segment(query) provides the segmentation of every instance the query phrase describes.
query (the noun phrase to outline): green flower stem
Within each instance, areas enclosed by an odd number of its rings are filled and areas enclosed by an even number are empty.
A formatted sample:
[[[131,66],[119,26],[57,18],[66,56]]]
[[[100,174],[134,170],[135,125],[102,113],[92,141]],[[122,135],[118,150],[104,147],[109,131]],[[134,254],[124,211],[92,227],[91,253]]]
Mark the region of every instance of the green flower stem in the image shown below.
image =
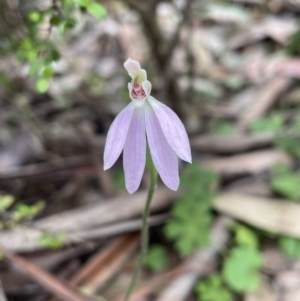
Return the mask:
[[[132,293],[135,287],[136,283],[140,276],[141,271],[147,255],[148,249],[149,236],[148,223],[148,218],[150,211],[150,207],[151,203],[154,193],[156,185],[157,179],[157,172],[152,161],[151,156],[148,162],[148,166],[150,173],[150,183],[148,191],[147,198],[143,214],[142,222],[141,237],[141,249],[139,257],[128,289],[125,297],[125,301],[129,301]]]

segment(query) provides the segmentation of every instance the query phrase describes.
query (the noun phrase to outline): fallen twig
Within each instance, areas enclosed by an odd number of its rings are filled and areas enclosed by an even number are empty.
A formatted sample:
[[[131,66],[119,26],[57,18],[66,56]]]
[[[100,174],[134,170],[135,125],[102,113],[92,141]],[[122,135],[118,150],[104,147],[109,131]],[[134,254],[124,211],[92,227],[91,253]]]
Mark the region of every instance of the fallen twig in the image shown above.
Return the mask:
[[[0,251],[5,257],[7,259],[24,271],[24,272],[47,290],[51,292],[61,299],[67,301],[96,301],[92,298],[83,296],[71,287],[66,283],[62,283],[49,274],[30,262],[19,256],[15,255],[11,252],[4,248],[5,247],[0,246]]]

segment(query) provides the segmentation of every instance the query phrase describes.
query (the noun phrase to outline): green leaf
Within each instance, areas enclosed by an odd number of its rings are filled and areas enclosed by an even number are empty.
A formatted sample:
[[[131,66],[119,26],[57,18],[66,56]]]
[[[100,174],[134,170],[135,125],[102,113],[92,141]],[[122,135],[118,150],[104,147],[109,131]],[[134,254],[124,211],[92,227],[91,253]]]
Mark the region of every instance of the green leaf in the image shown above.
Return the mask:
[[[45,65],[43,72],[42,71],[42,76],[47,79],[51,78],[53,75],[54,71],[52,66],[51,65],[47,65],[46,67]]]
[[[19,221],[23,219],[33,218],[34,217],[38,214],[44,209],[45,205],[44,201],[40,201],[33,205],[19,204],[13,212],[12,215],[13,220],[15,221]]]
[[[36,90],[40,93],[44,93],[48,90],[49,86],[49,80],[45,78],[39,78],[36,82]]]
[[[210,130],[212,134],[220,136],[229,136],[234,134],[235,128],[234,124],[229,122],[215,120],[211,123],[210,127]]]
[[[86,7],[89,6],[91,1],[89,0],[73,0],[75,4],[76,4],[82,7]]]
[[[101,20],[107,17],[107,12],[106,8],[102,5],[94,2],[89,5],[88,5],[87,9],[90,14],[96,18],[100,19]]]
[[[298,133],[299,135],[300,131],[300,114],[298,111],[294,119],[292,125],[292,129],[296,132],[294,133]]]
[[[43,61],[42,61],[38,59],[34,60],[30,65],[30,67],[28,73],[29,76],[38,75],[43,67]]]
[[[28,37],[24,38],[21,44],[21,48],[24,49],[25,49],[29,50],[34,48],[32,40]]]
[[[36,60],[37,56],[37,52],[34,50],[29,50],[31,51],[27,51],[27,60],[30,62],[32,62]]]
[[[275,143],[276,147],[277,147],[284,150],[294,157],[298,159],[300,158],[300,144],[297,138],[296,140],[295,137],[290,135],[278,135],[278,137],[276,137]]]
[[[199,301],[231,301],[233,298],[232,294],[225,286],[222,282],[221,276],[216,274],[209,277],[209,278],[205,280],[200,282],[196,287],[196,291],[198,298]]]
[[[281,114],[279,113],[274,113],[269,116],[265,118],[261,119],[258,120],[251,124],[251,130],[253,133],[270,132],[277,132],[281,130],[284,124],[284,122]]]
[[[28,16],[29,20],[35,23],[36,23],[41,20],[41,14],[39,12],[35,11],[31,12],[30,12]]]
[[[14,198],[12,195],[4,195],[0,197],[0,212],[3,212],[7,210],[13,203],[15,199]]]
[[[262,259],[260,254],[258,250],[251,248],[242,246],[234,248],[229,255],[225,260],[223,264],[222,273],[224,280],[229,287],[235,291],[239,293],[247,291],[254,291],[258,289],[260,281],[258,273],[258,269],[260,268],[262,263]]]
[[[298,239],[286,236],[283,236],[279,238],[279,245],[281,250],[286,256],[291,258],[292,259],[299,259],[300,257],[300,240]]]
[[[51,52],[51,57],[53,61],[58,61],[60,58],[60,54],[56,49],[52,49]]]
[[[112,170],[111,173],[112,179],[115,186],[118,191],[122,191],[125,186],[125,181],[124,174],[123,170],[117,169],[116,170]]]
[[[240,76],[233,75],[225,78],[225,82],[224,82],[227,87],[233,90],[238,90],[242,88],[242,87],[245,83],[244,79]]]
[[[159,271],[164,269],[168,264],[168,254],[167,250],[163,246],[157,245],[151,245],[149,249],[146,260],[146,264],[149,269],[153,271]]]
[[[60,27],[60,32],[63,34],[67,32],[67,30],[72,29],[75,27],[76,23],[76,21],[72,18],[68,18],[67,20],[61,23],[59,29]]]
[[[57,26],[61,23],[61,19],[57,16],[52,16],[50,20],[50,24],[53,26]]]
[[[299,201],[300,199],[300,175],[292,172],[288,167],[277,167],[272,169],[272,171],[271,186],[275,192],[276,192],[289,199],[293,201]]]
[[[40,246],[46,247],[52,249],[57,249],[62,248],[65,237],[65,233],[61,232],[60,233],[54,234],[48,233],[44,233],[40,236],[39,241]]]
[[[256,249],[257,249],[258,245],[258,239],[257,235],[254,231],[247,227],[238,223],[233,226],[233,230],[235,233],[235,240],[238,245],[250,247]]]
[[[300,42],[300,28],[298,28],[289,38],[288,45],[286,46],[286,50],[289,56],[297,55],[299,50]]]

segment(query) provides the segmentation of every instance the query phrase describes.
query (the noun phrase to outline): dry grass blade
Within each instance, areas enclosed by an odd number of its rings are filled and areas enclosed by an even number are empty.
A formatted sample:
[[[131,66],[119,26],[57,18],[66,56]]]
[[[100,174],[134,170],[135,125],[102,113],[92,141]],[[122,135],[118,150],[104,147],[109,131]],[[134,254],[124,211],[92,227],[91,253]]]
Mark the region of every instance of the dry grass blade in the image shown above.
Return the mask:
[[[15,255],[11,252],[0,246],[0,251],[5,257],[22,270],[30,277],[33,279],[43,287],[50,292],[51,292],[64,301],[96,301],[92,298],[84,297],[68,285],[59,281],[49,274],[30,262],[19,256]]]

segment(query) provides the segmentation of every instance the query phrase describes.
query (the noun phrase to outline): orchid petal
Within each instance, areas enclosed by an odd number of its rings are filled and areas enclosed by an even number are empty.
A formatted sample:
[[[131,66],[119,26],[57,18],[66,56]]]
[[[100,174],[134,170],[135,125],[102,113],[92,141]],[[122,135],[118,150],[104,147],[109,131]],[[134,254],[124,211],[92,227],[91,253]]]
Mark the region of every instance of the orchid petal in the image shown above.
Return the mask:
[[[178,159],[176,154],[173,150],[169,145],[163,133],[158,119],[150,105],[147,103],[145,103],[145,121],[147,137],[148,142],[152,159],[155,166],[162,180],[166,186],[173,190],[177,190],[179,185]]]
[[[123,155],[123,163],[125,175],[125,179],[126,187],[129,193],[134,193],[138,188],[141,182],[141,181],[145,167],[146,157],[146,136],[145,127],[144,108],[136,108],[134,112],[128,132],[124,148]]]
[[[166,139],[168,143],[178,156],[183,160],[191,163],[191,151],[188,136],[185,129],[184,125],[174,111],[173,111],[165,105],[157,100],[150,95],[147,99],[152,107],[156,115],[162,130]]]
[[[134,110],[134,105],[131,103],[121,111],[117,116],[113,122],[108,132],[105,146],[104,155],[104,170],[109,169],[116,161],[120,155],[124,147],[124,146],[130,125]]]
[[[143,69],[141,69],[140,63],[137,61],[130,58],[128,58],[124,63],[124,67],[127,71],[131,78],[134,79],[138,78],[142,81],[147,80],[147,74],[145,70]]]
[[[149,81],[145,80],[147,81],[143,81],[142,86],[143,90],[144,90],[147,97],[150,95],[152,87],[152,85]]]

